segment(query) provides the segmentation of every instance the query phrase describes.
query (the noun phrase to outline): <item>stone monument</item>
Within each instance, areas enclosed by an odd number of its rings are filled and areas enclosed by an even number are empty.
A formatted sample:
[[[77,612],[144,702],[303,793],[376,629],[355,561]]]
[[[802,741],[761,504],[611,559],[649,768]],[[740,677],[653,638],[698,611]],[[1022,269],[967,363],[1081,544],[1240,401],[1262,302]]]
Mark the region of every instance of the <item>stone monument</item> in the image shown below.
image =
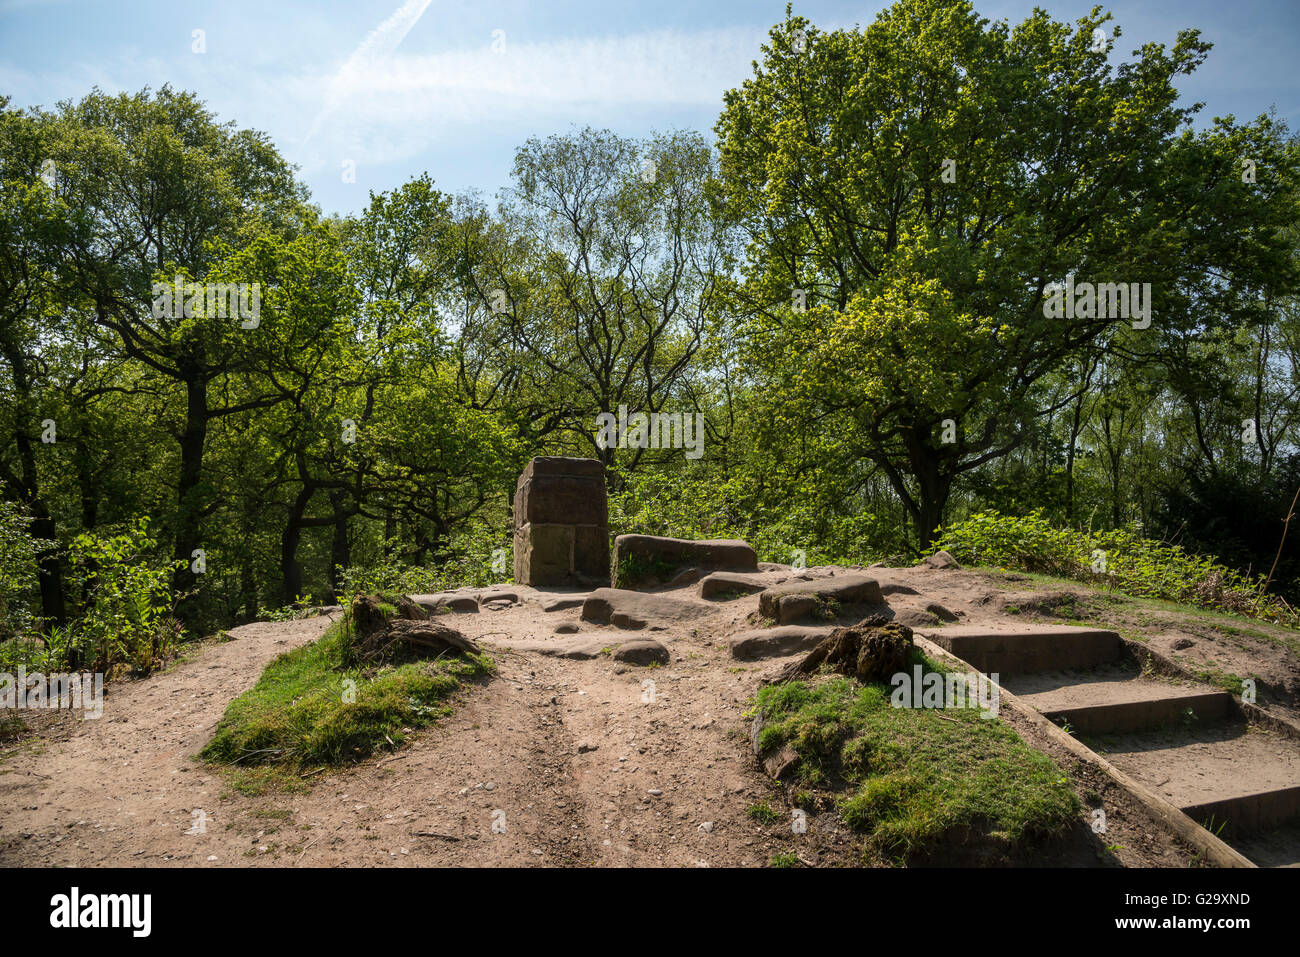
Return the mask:
[[[609,583],[609,551],[608,510],[603,463],[595,459],[545,456],[532,459],[519,478],[514,499],[514,577],[516,583],[537,586],[574,585],[601,585]]]

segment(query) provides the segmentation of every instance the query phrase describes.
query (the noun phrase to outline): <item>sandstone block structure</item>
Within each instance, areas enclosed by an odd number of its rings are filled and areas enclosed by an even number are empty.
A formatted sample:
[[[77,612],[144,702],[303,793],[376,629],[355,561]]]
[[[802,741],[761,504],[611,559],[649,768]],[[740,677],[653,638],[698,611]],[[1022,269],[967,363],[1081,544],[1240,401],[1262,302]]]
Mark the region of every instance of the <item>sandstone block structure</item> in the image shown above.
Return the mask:
[[[688,540],[637,534],[626,534],[616,537],[614,544],[614,561],[618,580],[615,585],[620,588],[632,588],[647,582],[658,585],[668,581],[683,568],[692,567],[702,572],[708,570],[723,570],[743,572],[758,572],[757,553],[746,543],[739,540]]]
[[[608,510],[603,463],[594,459],[546,456],[532,459],[518,480],[514,501],[514,526],[513,549],[515,583],[536,586],[579,585],[601,585],[609,582],[609,551]]]

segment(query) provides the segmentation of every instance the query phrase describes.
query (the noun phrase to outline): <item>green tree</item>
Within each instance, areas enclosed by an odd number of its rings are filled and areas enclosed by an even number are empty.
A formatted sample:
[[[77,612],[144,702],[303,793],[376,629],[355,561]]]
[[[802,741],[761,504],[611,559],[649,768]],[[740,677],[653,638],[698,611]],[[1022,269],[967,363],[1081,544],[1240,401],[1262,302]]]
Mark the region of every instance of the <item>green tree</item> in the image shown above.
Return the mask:
[[[727,95],[718,125],[727,205],[752,237],[741,300],[751,317],[746,335],[755,376],[775,394],[771,412],[786,430],[834,430],[856,454],[880,467],[911,517],[921,546],[932,541],[955,481],[1018,446],[1029,422],[1050,408],[1042,379],[1130,322],[1081,309],[1068,319],[1044,314],[1049,285],[1074,274],[1087,282],[1153,282],[1154,323],[1174,296],[1159,281],[1179,272],[1163,230],[1174,215],[1202,224],[1209,213],[1181,191],[1182,203],[1171,206],[1170,147],[1195,108],[1178,106],[1174,79],[1197,68],[1210,48],[1194,31],[1181,31],[1171,50],[1149,43],[1130,61],[1114,67],[1093,34],[1110,20],[1098,7],[1071,27],[1038,10],[1016,28],[978,18],[969,3],[901,0],[863,29],[821,33],[800,17],[775,27],[753,77]],[[1238,220],[1230,229],[1239,238],[1256,224]]]

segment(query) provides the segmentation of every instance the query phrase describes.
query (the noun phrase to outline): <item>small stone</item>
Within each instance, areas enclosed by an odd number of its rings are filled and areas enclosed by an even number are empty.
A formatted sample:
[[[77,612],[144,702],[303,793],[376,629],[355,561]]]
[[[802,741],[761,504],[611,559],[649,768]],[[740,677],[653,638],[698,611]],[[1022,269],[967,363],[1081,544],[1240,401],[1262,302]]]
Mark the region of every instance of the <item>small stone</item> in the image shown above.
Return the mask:
[[[598,745],[589,741],[583,741],[578,744],[577,751],[580,754],[592,752],[598,750]]]
[[[714,828],[714,822],[710,821],[699,823],[698,829],[704,833],[711,833]]]

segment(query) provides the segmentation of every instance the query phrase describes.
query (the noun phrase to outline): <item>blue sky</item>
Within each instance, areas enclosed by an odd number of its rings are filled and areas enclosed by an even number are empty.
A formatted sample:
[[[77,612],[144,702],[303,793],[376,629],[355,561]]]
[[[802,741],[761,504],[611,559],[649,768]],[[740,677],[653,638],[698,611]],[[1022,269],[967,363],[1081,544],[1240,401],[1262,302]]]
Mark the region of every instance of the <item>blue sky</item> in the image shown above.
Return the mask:
[[[709,132],[720,109],[722,92],[747,76],[768,29],[783,18],[785,0],[571,0],[350,0],[346,2],[126,0],[0,0],[0,90],[21,106],[44,105],[83,95],[94,85],[113,92],[169,83],[198,93],[219,116],[269,133],[326,211],[351,212],[365,206],[368,191],[388,189],[425,170],[445,192],[477,189],[489,196],[507,182],[514,149],[527,138],[590,124],[630,135],[683,127]],[[1160,0],[1125,2],[1108,5],[1123,29],[1122,53],[1149,41],[1171,43],[1181,27],[1198,27],[1215,46],[1208,62],[1181,86],[1187,99],[1205,101],[1204,117],[1233,113],[1244,119],[1273,108],[1294,129],[1300,116],[1300,81],[1296,45],[1300,35],[1300,0]],[[884,3],[810,0],[794,7],[824,29],[870,22]],[[988,0],[975,4],[982,16],[1019,22],[1035,5],[1029,0]],[[1075,20],[1094,2],[1041,2],[1058,19]],[[204,30],[205,53],[192,52],[194,30]],[[355,183],[343,182],[343,162],[355,163]]]

